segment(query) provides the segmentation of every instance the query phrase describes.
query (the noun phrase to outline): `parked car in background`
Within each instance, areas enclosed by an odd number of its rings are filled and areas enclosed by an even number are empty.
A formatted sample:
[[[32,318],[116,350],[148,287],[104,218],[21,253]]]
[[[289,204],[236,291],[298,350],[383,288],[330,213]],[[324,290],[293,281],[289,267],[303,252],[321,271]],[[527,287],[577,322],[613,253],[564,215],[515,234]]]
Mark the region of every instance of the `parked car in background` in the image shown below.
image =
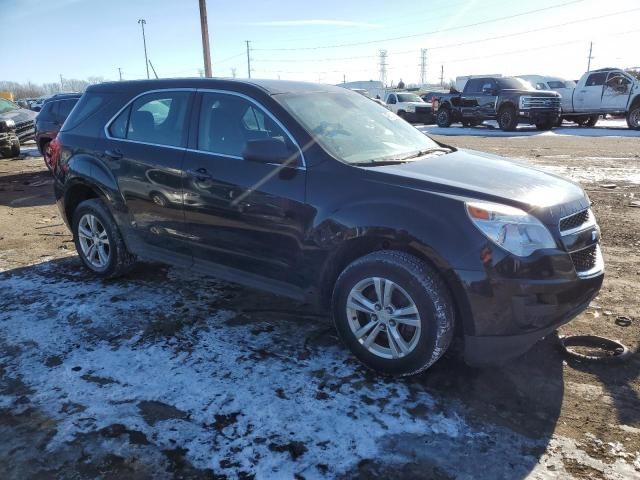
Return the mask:
[[[599,291],[604,275],[598,228],[586,193],[575,183],[494,155],[462,150],[436,142],[393,114],[350,90],[326,85],[267,80],[168,79],[105,83],[89,87],[59,132],[53,165],[55,197],[62,216],[73,233],[76,249],[85,267],[99,277],[112,278],[127,272],[139,257],[180,266],[311,303],[332,314],[340,338],[369,367],[388,374],[411,375],[428,368],[444,354],[457,331],[464,340],[466,362],[473,364],[501,363],[528,350],[535,342],[582,312]],[[153,198],[153,191],[172,191],[166,199]],[[181,200],[191,193],[193,201]]]
[[[51,158],[50,143],[56,136],[62,125],[73,108],[80,98],[82,94],[78,93],[66,93],[64,94],[56,94],[45,101],[35,120],[35,139],[38,149],[43,156],[45,163],[49,169],[51,169],[50,162]]]
[[[39,98],[32,99],[29,104],[29,108],[35,112],[39,112],[41,109],[44,103],[49,97],[37,97]]]
[[[571,109],[571,97],[576,84],[573,80],[568,80],[558,77],[554,77],[538,75],[521,75],[517,77],[530,83],[536,90],[551,91],[555,91],[561,95],[561,106],[563,111]],[[562,117],[560,117],[556,125],[559,126],[562,124]]]
[[[540,130],[549,130],[556,124],[561,114],[561,99],[559,93],[548,91],[538,91],[533,88],[530,83],[516,77],[481,77],[469,79],[464,86],[462,93],[443,94],[437,97],[434,104],[437,124],[441,127],[448,127],[455,122],[461,122],[463,126],[473,126],[485,120],[496,120],[503,131],[514,131],[519,123],[534,124]]]
[[[563,105],[562,118],[587,126],[594,126],[601,114],[626,115],[628,127],[640,131],[640,81],[621,69],[605,68],[584,73],[575,87],[565,95],[565,101]]]
[[[388,108],[402,118],[411,123],[423,123],[428,124],[433,123],[433,113],[431,103],[425,101],[414,93],[406,92],[388,92],[384,100]]]
[[[4,98],[0,98],[0,155],[5,158],[17,157],[20,153],[20,144],[34,138],[34,119],[36,115],[33,111],[22,108],[17,104]]]

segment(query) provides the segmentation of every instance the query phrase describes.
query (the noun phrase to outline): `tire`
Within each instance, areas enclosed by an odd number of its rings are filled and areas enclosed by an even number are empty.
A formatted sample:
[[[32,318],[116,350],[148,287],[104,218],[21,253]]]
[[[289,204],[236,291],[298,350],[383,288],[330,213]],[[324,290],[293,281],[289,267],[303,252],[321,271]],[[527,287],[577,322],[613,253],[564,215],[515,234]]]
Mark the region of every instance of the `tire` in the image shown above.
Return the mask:
[[[452,340],[454,329],[454,313],[452,301],[448,289],[437,272],[423,261],[412,255],[398,251],[378,251],[355,260],[339,276],[335,285],[332,300],[332,309],[335,326],[342,341],[365,366],[383,374],[405,376],[419,373],[434,364],[447,350]],[[377,290],[373,279],[380,279],[392,294],[385,307],[385,299],[374,307]],[[404,307],[408,313],[399,318],[392,315]],[[394,335],[401,335],[402,342],[388,340]],[[352,294],[364,300],[365,304],[357,303]],[[414,313],[408,314],[411,304],[415,306]],[[357,331],[361,332],[360,339],[356,335]],[[363,306],[369,301],[370,308]],[[369,346],[364,345],[368,339]]]
[[[98,199],[90,199],[80,203],[73,214],[72,229],[76,249],[80,258],[85,266],[94,273],[103,278],[113,278],[123,275],[131,269],[135,262],[135,256],[128,252],[120,232],[112,216],[103,201]],[[95,248],[92,253],[88,252],[85,247],[95,244],[97,237],[103,244],[102,250],[106,255],[106,259],[97,253]],[[90,222],[90,216],[96,220],[94,232],[96,236],[87,241],[86,233],[92,231],[86,228]],[[81,223],[83,229],[84,235],[80,231]],[[106,247],[104,244],[106,238]]]
[[[545,121],[536,123],[536,128],[539,130],[543,131],[547,131],[552,129],[555,123],[551,120],[547,120]]]
[[[627,115],[627,123],[629,128],[635,130],[640,130],[640,103],[637,103],[632,106]]]
[[[16,156],[17,158],[20,154],[20,144],[18,140],[16,143],[12,145],[10,155],[15,158]]]
[[[590,116],[583,125],[590,128],[595,126],[597,123],[599,119],[599,116],[597,115],[593,115],[595,116]]]
[[[442,128],[449,128],[452,122],[452,117],[450,109],[443,107],[438,110],[436,117],[436,122],[438,126]]]
[[[501,108],[498,115],[498,123],[502,131],[514,131],[518,124],[518,120],[515,108],[509,105]]]

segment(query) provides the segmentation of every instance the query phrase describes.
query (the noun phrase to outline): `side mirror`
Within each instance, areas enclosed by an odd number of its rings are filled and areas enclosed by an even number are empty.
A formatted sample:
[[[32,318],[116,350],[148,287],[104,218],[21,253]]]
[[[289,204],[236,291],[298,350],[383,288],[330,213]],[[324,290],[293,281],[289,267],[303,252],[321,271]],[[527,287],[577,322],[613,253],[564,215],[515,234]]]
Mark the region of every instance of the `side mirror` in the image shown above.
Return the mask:
[[[263,163],[268,163],[283,164],[293,155],[289,150],[284,140],[279,138],[267,138],[265,139],[260,139],[250,140],[247,142],[242,155],[245,160]]]

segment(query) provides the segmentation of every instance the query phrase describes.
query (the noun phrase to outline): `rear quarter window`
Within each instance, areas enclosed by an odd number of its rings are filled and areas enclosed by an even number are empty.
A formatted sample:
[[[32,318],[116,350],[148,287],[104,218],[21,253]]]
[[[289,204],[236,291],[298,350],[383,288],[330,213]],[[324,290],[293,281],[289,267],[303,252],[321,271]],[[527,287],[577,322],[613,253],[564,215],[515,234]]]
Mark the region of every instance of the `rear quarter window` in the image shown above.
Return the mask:
[[[85,93],[71,111],[60,131],[68,131],[75,128],[89,118],[108,102],[110,98],[110,94],[101,92],[99,93]]]

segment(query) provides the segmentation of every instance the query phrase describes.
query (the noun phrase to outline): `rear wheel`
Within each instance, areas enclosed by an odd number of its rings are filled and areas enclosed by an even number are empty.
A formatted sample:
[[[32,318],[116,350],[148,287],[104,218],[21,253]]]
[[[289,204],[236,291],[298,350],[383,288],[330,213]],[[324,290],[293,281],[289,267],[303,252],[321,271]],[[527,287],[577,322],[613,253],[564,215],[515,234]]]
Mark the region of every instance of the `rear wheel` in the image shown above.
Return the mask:
[[[41,149],[43,156],[43,157],[45,164],[50,171],[52,170],[51,159],[51,149],[50,142],[51,141],[47,140],[43,142]]]
[[[430,366],[440,358],[450,345],[453,334],[454,317],[452,303],[449,293],[438,273],[421,260],[407,253],[396,251],[380,251],[365,256],[355,261],[344,270],[337,280],[333,295],[333,317],[338,332],[342,340],[364,365],[382,373],[402,376],[416,374]]]
[[[506,106],[502,107],[498,115],[498,123],[502,131],[512,131],[516,129],[518,121],[515,109],[513,106]]]
[[[450,109],[446,108],[440,108],[437,113],[436,122],[439,127],[446,128],[450,127],[452,121],[452,117]]]
[[[113,278],[128,272],[135,262],[135,257],[128,252],[116,223],[107,208],[100,199],[90,199],[79,204],[73,215],[72,230],[74,237],[74,242],[78,253],[85,266],[98,275],[107,278]]]
[[[640,130],[640,103],[637,103],[631,108],[627,115],[627,122],[629,129]]]

